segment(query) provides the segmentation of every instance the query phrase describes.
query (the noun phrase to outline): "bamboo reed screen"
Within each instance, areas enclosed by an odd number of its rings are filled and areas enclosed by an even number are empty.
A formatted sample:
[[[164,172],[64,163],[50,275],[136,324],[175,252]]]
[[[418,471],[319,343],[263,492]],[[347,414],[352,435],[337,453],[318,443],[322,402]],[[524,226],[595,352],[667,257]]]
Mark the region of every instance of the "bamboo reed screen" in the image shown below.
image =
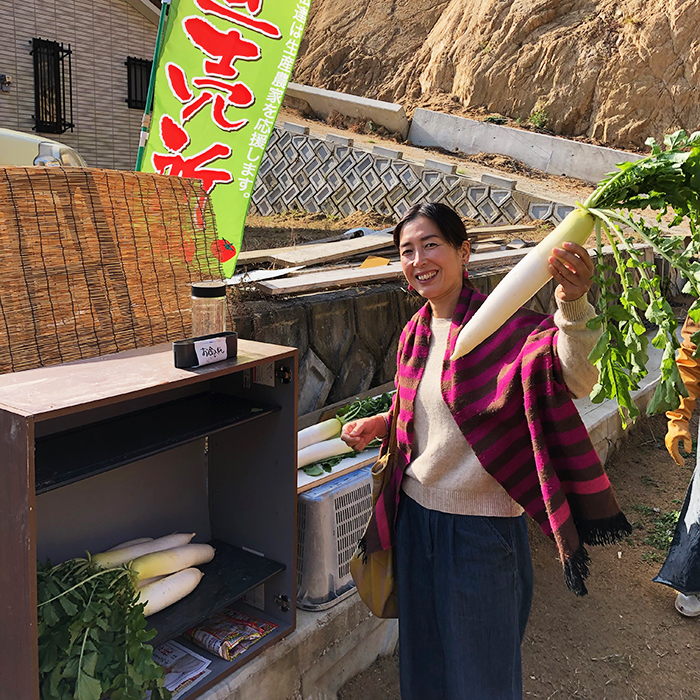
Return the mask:
[[[213,212],[198,181],[150,174],[90,169],[28,168],[0,168],[0,373],[88,358],[190,337],[190,282],[221,277],[219,262],[211,253],[216,234]]]

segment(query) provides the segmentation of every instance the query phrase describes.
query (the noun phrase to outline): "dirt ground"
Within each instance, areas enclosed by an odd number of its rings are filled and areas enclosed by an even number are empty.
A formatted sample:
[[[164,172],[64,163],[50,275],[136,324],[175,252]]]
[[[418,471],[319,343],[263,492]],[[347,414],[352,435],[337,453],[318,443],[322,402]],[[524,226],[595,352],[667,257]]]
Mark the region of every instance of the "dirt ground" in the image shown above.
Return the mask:
[[[624,543],[602,548],[589,548],[592,560],[588,597],[577,598],[566,590],[555,548],[534,526],[529,529],[535,577],[535,590],[532,612],[523,647],[525,697],[552,700],[700,700],[700,619],[684,618],[674,610],[675,591],[652,582],[664,557],[663,544],[671,513],[680,510],[695,462],[695,454],[687,457],[685,467],[677,467],[664,448],[666,421],[661,415],[640,422],[608,462],[606,468],[625,513],[636,529]],[[400,699],[397,657],[382,658],[364,673],[348,682],[339,693],[340,700],[396,700]],[[697,435],[697,418],[690,430]]]
[[[285,213],[266,217],[249,215],[246,220],[245,230],[241,250],[247,251],[301,244],[333,236],[357,227],[366,227],[375,230],[381,230],[393,224],[393,219],[372,212],[366,213],[358,211],[347,217],[331,216],[320,213],[314,214],[298,211],[290,211]]]

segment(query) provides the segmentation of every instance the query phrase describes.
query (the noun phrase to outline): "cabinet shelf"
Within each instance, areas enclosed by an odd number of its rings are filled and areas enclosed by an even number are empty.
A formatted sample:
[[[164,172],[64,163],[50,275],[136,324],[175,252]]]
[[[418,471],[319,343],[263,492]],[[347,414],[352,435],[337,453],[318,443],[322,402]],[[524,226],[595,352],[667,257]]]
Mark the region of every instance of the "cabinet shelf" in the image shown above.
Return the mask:
[[[157,630],[157,635],[149,644],[156,646],[175,637],[241,597],[246,593],[286,568],[283,564],[216,540],[209,543],[215,548],[216,554],[212,562],[197,567],[205,574],[194,592],[175,604],[148,618],[148,627]]]
[[[180,399],[77,428],[37,438],[35,452],[35,480],[37,493],[42,493],[162,452],[213,433],[280,410],[278,406],[251,402],[225,394],[208,392]]]

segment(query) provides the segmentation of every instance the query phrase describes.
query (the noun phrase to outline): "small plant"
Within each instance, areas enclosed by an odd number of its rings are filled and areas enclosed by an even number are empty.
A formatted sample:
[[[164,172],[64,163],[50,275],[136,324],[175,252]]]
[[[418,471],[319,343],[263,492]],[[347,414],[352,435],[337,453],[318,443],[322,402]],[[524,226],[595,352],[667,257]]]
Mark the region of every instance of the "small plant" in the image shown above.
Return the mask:
[[[483,54],[487,54],[487,55],[491,53],[490,40],[485,40],[480,43],[479,48],[480,52]]]
[[[648,526],[648,535],[643,539],[643,543],[657,551],[646,551],[642,553],[642,561],[649,563],[658,563],[663,562],[670,547],[675,529],[680,513],[679,511],[668,511],[662,512],[660,508],[654,508],[640,504],[634,504],[631,508],[646,517]]]
[[[538,103],[533,109],[528,118],[528,122],[535,127],[540,129],[544,129],[548,122],[548,115],[543,106]]]

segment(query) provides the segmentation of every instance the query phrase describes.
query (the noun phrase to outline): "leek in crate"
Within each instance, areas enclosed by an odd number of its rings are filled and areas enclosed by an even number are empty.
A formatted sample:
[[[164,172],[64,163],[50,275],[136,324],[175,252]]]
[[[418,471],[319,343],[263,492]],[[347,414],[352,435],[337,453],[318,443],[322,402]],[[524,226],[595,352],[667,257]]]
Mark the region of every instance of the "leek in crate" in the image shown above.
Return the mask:
[[[618,401],[623,423],[640,414],[630,395],[647,373],[647,342],[644,321],[658,328],[651,344],[663,350],[660,381],[647,412],[654,413],[675,409],[686,392],[675,362],[675,353],[679,345],[676,335],[677,322],[670,306],[661,293],[661,281],[652,264],[645,261],[634,245],[634,236],[652,246],[655,252],[679,271],[688,282],[683,291],[696,297],[688,316],[700,323],[700,263],[696,259],[700,253],[700,131],[689,136],[682,130],[664,138],[665,150],[653,139],[646,140],[652,154],[637,161],[618,164],[618,170],[603,179],[585,203],[579,204],[550,235],[511,270],[462,329],[457,339],[452,361],[470,352],[500,327],[517,309],[528,301],[550,278],[547,259],[553,247],[567,241],[583,243],[595,229],[597,246],[596,272],[593,279],[599,288],[598,316],[588,324],[594,328],[602,328],[602,336],[588,359],[599,367],[600,377],[591,397],[595,403],[611,397]],[[665,236],[659,227],[631,213],[647,209],[657,212],[657,224],[667,214],[671,215],[670,228],[686,222],[690,227],[689,243],[684,235]],[[612,247],[615,266],[605,266],[602,253],[603,241]],[[619,284],[621,293],[613,293],[611,286]],[[700,346],[700,332],[691,339]]]

